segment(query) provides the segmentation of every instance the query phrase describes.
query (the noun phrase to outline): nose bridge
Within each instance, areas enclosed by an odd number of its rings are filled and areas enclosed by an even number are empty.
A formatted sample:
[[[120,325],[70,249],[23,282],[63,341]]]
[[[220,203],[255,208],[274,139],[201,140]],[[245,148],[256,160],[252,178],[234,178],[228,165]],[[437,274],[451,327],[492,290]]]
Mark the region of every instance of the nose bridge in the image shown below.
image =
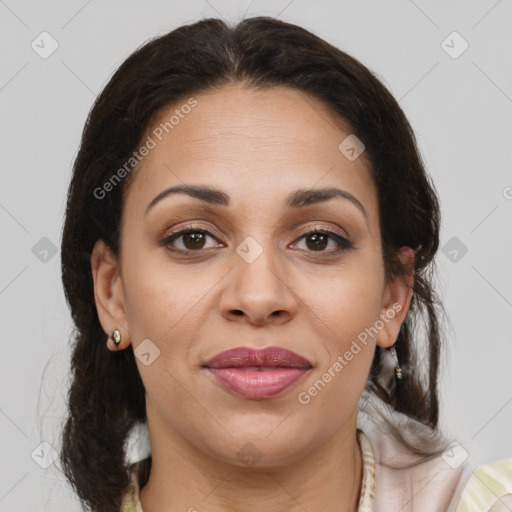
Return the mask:
[[[242,279],[243,283],[238,284],[250,285],[255,290],[261,289],[269,293],[278,289],[282,286],[283,277],[279,276],[280,271],[282,274],[282,267],[277,262],[280,256],[276,254],[276,245],[271,238],[269,233],[262,230],[257,233],[248,236],[240,242],[236,248],[237,256],[242,260],[239,262],[240,268],[237,274],[237,280]]]
[[[296,303],[294,295],[289,289],[284,272],[284,267],[280,263],[281,259],[277,248],[268,231],[261,230],[246,237],[239,243],[233,256],[240,261],[236,261],[234,272],[230,273],[231,283],[227,290],[222,304],[223,314],[236,314],[238,318],[241,310],[253,322],[261,323],[267,319],[275,317],[277,311],[281,317],[296,314]]]

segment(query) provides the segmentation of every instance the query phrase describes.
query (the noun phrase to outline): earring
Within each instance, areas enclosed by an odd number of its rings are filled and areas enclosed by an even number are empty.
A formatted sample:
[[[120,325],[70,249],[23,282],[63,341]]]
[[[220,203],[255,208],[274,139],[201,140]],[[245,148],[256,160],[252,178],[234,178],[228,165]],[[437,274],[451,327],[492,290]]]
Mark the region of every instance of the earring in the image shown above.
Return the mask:
[[[119,330],[117,329],[115,329],[112,334],[111,337],[114,341],[115,345],[118,346],[121,342],[121,334]]]
[[[397,379],[402,379],[402,371],[399,365],[399,363],[395,347],[393,346],[391,349],[391,353],[394,358],[396,363],[395,370],[395,374]]]
[[[397,379],[402,379],[402,371],[399,365],[398,357],[396,351],[395,346],[392,346],[390,350],[391,354],[395,360],[395,374]],[[391,335],[387,329],[386,327],[386,332],[390,337]]]

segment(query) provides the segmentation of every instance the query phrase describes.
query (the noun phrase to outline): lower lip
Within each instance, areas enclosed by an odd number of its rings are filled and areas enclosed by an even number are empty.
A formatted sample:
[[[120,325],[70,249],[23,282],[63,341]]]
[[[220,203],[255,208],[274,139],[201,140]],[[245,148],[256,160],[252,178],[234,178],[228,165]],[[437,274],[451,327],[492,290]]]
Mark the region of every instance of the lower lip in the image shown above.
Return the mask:
[[[237,368],[228,368],[216,369],[208,368],[217,382],[226,389],[235,393],[248,399],[258,400],[276,396],[283,392],[295,383],[309,371],[308,369],[288,368],[281,368],[259,371],[251,370],[247,371]]]

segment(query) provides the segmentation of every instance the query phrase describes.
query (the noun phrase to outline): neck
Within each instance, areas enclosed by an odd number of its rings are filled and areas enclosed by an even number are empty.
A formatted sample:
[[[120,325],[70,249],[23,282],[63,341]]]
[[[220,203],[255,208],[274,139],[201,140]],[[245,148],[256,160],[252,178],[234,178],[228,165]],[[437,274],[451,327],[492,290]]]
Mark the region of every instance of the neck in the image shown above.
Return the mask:
[[[195,511],[222,512],[242,512],[249,509],[255,512],[303,512],[307,510],[322,510],[326,512],[357,512],[363,472],[361,453],[356,436],[355,420],[351,422],[350,428],[341,428],[322,445],[287,464],[270,466],[257,463],[249,468],[215,458],[194,446],[174,432],[167,431],[165,436],[155,434],[158,426],[153,424],[147,416],[153,454],[151,472],[148,482],[140,491],[140,499],[143,511],[164,510],[171,512]]]

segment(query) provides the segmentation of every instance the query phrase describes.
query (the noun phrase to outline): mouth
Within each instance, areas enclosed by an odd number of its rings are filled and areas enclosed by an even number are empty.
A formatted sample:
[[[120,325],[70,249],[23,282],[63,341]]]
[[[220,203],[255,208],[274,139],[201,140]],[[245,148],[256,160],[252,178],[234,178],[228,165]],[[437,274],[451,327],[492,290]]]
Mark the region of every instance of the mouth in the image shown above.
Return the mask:
[[[222,352],[206,362],[203,366],[213,377],[216,383],[228,391],[248,399],[259,400],[276,396],[282,393],[300,380],[313,367],[309,361],[296,353],[280,347],[270,347],[258,350],[247,347],[243,347]]]

